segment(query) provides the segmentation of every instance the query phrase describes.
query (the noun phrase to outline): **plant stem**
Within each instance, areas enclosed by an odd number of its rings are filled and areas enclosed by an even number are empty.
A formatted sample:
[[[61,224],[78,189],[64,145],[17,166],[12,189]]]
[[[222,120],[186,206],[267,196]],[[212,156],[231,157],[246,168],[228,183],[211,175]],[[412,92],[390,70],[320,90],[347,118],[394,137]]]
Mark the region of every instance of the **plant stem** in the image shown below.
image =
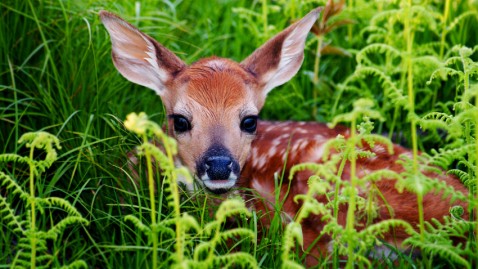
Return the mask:
[[[478,114],[475,117],[475,156],[471,155],[474,153],[470,152],[468,154],[468,160],[472,160],[474,156],[476,162],[475,166],[475,170],[474,172],[470,166],[468,166],[468,175],[474,174],[474,179],[476,183],[478,180],[478,120]],[[466,58],[464,54],[460,51],[460,55],[463,67],[463,74],[464,88],[463,97],[470,91],[470,68]],[[473,139],[471,135],[472,131],[470,122],[465,122],[465,140],[467,145],[473,143]],[[475,188],[471,188],[470,195],[471,200],[475,200],[475,207],[478,200],[478,193]],[[475,96],[475,109],[478,108],[478,96]],[[478,234],[478,223],[475,226],[475,234]],[[466,108],[464,108],[462,112],[466,110]],[[475,219],[476,221],[476,214]]]
[[[335,185],[334,198],[334,219],[338,219],[339,207],[339,193],[341,186],[342,180],[341,182],[342,176],[343,170],[344,170],[347,159],[347,157],[350,153],[348,148],[347,148],[344,154],[339,167],[337,175],[337,179],[338,179]],[[333,261],[333,268],[339,268],[339,257],[338,248],[337,250],[334,246]]]
[[[347,26],[348,34],[348,41],[351,42],[352,40],[353,32],[352,34],[353,28],[352,30],[353,25],[352,24],[348,24]],[[352,1],[354,0],[349,0],[348,3],[348,7],[349,9],[353,9],[354,2]]]
[[[447,25],[446,25],[449,14],[450,4],[450,0],[446,0],[445,3],[444,14],[442,18],[442,31],[440,47],[440,57],[442,60],[444,53],[445,43],[445,39],[447,31],[446,30]]]
[[[323,42],[323,37],[321,36],[317,36],[317,42],[316,55],[314,64],[313,85],[313,92],[312,90],[314,104],[318,104],[317,103],[316,101],[317,99],[317,94],[319,79],[319,69],[321,54],[321,49]],[[315,118],[317,114],[317,106],[315,105],[313,107],[313,118]]]
[[[413,76],[413,70],[412,59],[414,36],[411,25],[412,17],[412,0],[408,0],[408,4],[406,10],[407,16],[404,22],[404,29],[407,48],[407,55],[406,59],[407,75],[408,101],[411,128],[413,160],[412,161],[412,172],[415,182],[418,187],[417,197],[419,220],[420,239],[423,243],[425,239],[424,234],[425,227],[424,223],[423,200],[423,192],[421,186],[420,178],[418,176],[419,171],[418,166],[418,143],[416,127],[415,105],[414,101]]]
[[[262,0],[262,18],[264,33],[264,39],[265,39],[269,38],[268,29],[268,18],[267,20],[268,14],[268,5],[267,0]]]
[[[155,269],[157,268],[157,261],[158,239],[156,225],[156,217],[155,192],[155,188],[153,175],[152,162],[151,154],[148,149],[145,149],[145,153],[148,173],[148,180],[149,190],[151,209],[151,227],[153,244],[152,253],[152,268]],[[143,144],[149,143],[146,134],[143,137]]]
[[[355,154],[356,140],[356,119],[354,118],[351,123],[351,134],[349,139],[350,143],[349,143],[348,147],[350,151],[350,182],[351,184],[349,194],[349,208],[348,206],[346,225],[345,232],[349,238],[352,234],[354,229],[355,217],[356,199],[355,199],[357,183],[356,176],[356,158]],[[354,256],[355,242],[353,236],[351,239],[347,239],[348,247],[348,258],[346,268],[353,268],[354,262]]]
[[[174,169],[174,157],[171,149],[170,142],[167,141],[168,138],[165,134],[162,138],[166,153],[170,165],[171,163],[170,171],[167,172],[167,177],[171,181],[169,182],[173,198],[174,209],[174,213],[176,221],[175,223],[176,227],[176,239],[175,246],[176,248],[177,262],[180,263],[184,260],[183,254],[182,227],[180,218],[181,216],[180,208],[179,193],[177,181],[177,175]]]
[[[478,113],[475,112],[475,171],[474,176],[475,184],[473,185],[477,186],[478,184]],[[478,212],[478,192],[475,190],[474,196],[475,212]],[[475,109],[478,109],[478,95],[475,95]],[[475,235],[476,235],[478,234],[478,223],[476,224],[475,225]],[[475,253],[477,258],[474,259],[478,259],[478,253]],[[478,240],[477,237],[475,236],[475,241],[476,239],[478,244]],[[476,222],[476,214],[475,217],[474,221]],[[472,190],[475,188],[471,188]]]
[[[30,190],[31,215],[30,229],[31,231],[30,237],[31,245],[31,259],[30,263],[32,269],[36,268],[36,210],[34,180],[36,169],[35,165],[33,161],[34,155],[34,150],[35,146],[32,144],[30,151],[29,159],[30,175],[30,180],[29,184]]]

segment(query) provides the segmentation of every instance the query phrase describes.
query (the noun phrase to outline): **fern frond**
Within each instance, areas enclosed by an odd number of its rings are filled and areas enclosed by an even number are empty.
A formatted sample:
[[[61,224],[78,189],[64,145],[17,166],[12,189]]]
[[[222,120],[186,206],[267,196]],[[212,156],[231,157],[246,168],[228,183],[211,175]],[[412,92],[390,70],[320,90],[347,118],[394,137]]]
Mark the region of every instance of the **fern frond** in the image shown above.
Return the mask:
[[[424,159],[426,160],[425,165],[432,165],[441,167],[442,169],[446,169],[452,162],[464,156],[469,153],[473,149],[474,145],[464,145],[449,149],[443,149],[441,148],[437,151],[433,149],[431,151],[431,155],[424,153],[421,155],[427,158]]]
[[[16,247],[21,250],[18,256],[17,262],[23,266],[27,267],[31,267],[31,257],[33,248],[32,243],[36,244],[35,245],[36,253],[36,261],[35,268],[48,268],[47,264],[53,259],[52,255],[48,254],[48,249],[46,239],[49,239],[45,232],[28,230],[25,232],[26,236],[20,238]]]
[[[236,253],[228,253],[227,255],[219,256],[215,257],[214,262],[215,265],[220,266],[223,268],[235,268],[238,266],[242,268],[259,268],[256,260],[253,256],[248,253],[242,252],[238,252]]]
[[[251,212],[249,211],[245,205],[244,201],[241,199],[227,199],[226,201],[222,202],[220,206],[215,215],[216,219],[222,223],[224,223],[228,217],[230,217],[236,215],[241,215],[250,216]]]
[[[295,241],[296,242],[301,246],[303,246],[303,237],[302,228],[299,222],[289,222],[291,223],[287,224],[282,242],[282,253],[281,257],[282,263],[284,263],[289,260],[290,260],[289,254],[291,250],[295,245]]]
[[[363,48],[358,52],[356,56],[356,60],[357,64],[362,65],[373,65],[373,62],[369,59],[368,55],[371,54],[378,54],[382,55],[387,54],[387,56],[401,58],[401,54],[400,51],[395,48],[391,46],[386,44],[374,43]]]
[[[7,190],[12,190],[12,194],[18,194],[24,201],[28,201],[30,198],[30,194],[24,191],[23,189],[16,181],[6,174],[4,172],[0,171],[0,177],[1,185],[5,186]]]
[[[438,41],[433,42],[432,40],[432,42],[428,42],[423,44],[419,44],[421,45],[416,47],[414,49],[416,55],[436,55],[442,45],[442,43]],[[449,45],[445,43],[444,45],[445,49],[449,48]],[[440,60],[438,58],[434,58],[438,61]]]
[[[382,25],[387,25],[387,21],[388,23],[391,19],[392,18],[398,18],[397,12],[398,13],[401,11],[397,9],[391,9],[389,10],[385,10],[381,12],[376,13],[372,18],[370,21],[370,25],[375,26],[373,27],[383,28]]]
[[[0,195],[0,216],[2,216],[2,222],[6,223],[7,225],[8,226],[12,228],[14,232],[17,232],[21,233],[25,232],[25,228],[24,228],[20,219],[19,216],[15,215],[15,213],[8,202],[7,199]]]
[[[282,262],[281,268],[286,269],[290,268],[291,269],[302,269],[306,268],[302,265],[292,260],[287,260]]]
[[[367,238],[380,237],[380,236],[394,228],[400,227],[404,228],[404,231],[410,235],[414,234],[416,233],[413,227],[407,222],[403,220],[397,219],[387,219],[389,220],[384,220],[377,223],[372,224],[368,226],[364,229],[358,233],[360,238]],[[373,235],[372,237],[370,236]]]
[[[445,259],[453,262],[459,264],[465,268],[471,268],[471,264],[464,258],[453,249],[453,246],[449,246],[436,244],[436,242],[422,241],[418,238],[414,237],[410,237],[404,241],[405,244],[409,244],[418,247],[421,251],[429,254],[430,255],[437,255]]]
[[[235,228],[233,229],[224,231],[220,233],[220,235],[221,239],[225,240],[231,238],[233,238],[239,236],[242,238],[251,238],[253,241],[255,238],[255,234],[252,230],[245,228]]]
[[[424,121],[428,121],[432,120],[433,121],[437,121],[443,123],[444,128],[443,126],[442,128],[446,129],[446,127],[450,125],[453,121],[453,116],[445,113],[439,112],[430,112],[423,117],[419,123],[421,124]],[[422,128],[425,129],[425,130],[431,128],[425,125],[422,125]]]
[[[430,72],[432,75],[435,69],[442,67],[442,64],[438,56],[426,55],[425,56],[421,56],[413,58],[412,62],[414,77],[417,81],[422,82],[420,81],[426,82],[429,80]]]
[[[405,157],[405,162],[402,162],[404,166],[405,171],[401,173],[402,178],[398,180],[395,186],[401,192],[404,188],[411,192],[424,195],[432,191],[435,193],[443,192],[442,198],[449,198],[452,202],[456,200],[466,201],[468,199],[467,196],[460,192],[455,190],[452,186],[448,185],[446,181],[443,180],[438,176],[443,172],[434,166],[422,165],[421,170],[416,173],[411,172],[411,161],[405,156],[401,156],[403,161]],[[428,174],[424,173],[428,172]]]
[[[139,155],[143,155],[147,153],[154,157],[155,161],[162,165],[160,165],[161,170],[171,170],[175,167],[170,164],[169,159],[162,150],[161,150],[155,145],[149,142],[146,142],[137,147],[137,150]]]
[[[18,142],[21,143],[26,142],[26,147],[31,148],[45,149],[46,154],[45,159],[41,161],[37,161],[35,164],[36,169],[41,172],[43,172],[52,165],[52,164],[57,158],[57,153],[55,149],[61,149],[59,140],[56,136],[44,131],[38,131],[36,132],[31,132],[23,134],[20,138]]]
[[[460,181],[464,183],[469,181],[470,177],[468,173],[464,171],[457,169],[451,169],[446,173],[457,176],[460,180]],[[465,186],[467,186],[466,183]]]
[[[368,31],[370,33],[367,39],[367,43],[369,44],[374,43],[383,43],[385,39],[385,37],[388,32],[382,27],[380,26],[370,25],[363,28],[360,33],[360,36],[365,36]]]
[[[135,216],[133,215],[127,215],[126,217],[125,215],[125,220],[128,221],[132,222],[135,227],[149,237],[151,236],[152,232],[151,228],[143,223],[142,221]],[[174,235],[174,232],[173,233]]]
[[[74,216],[68,216],[55,224],[54,226],[50,228],[47,232],[48,233],[50,238],[54,240],[56,240],[58,236],[59,235],[69,226],[75,224],[89,225],[88,221],[82,217]]]
[[[71,205],[71,203],[66,200],[62,198],[54,197],[47,197],[49,198],[45,198],[45,200],[48,204],[50,206],[54,206],[58,207],[62,209],[66,212],[68,213],[68,215],[77,217],[82,218],[81,214],[79,212],[75,207]]]
[[[180,220],[183,225],[184,225],[185,231],[192,229],[193,229],[198,233],[201,229],[200,225],[199,224],[195,218],[190,215],[186,213],[183,213]]]
[[[396,172],[391,170],[385,169],[381,170],[378,170],[365,175],[361,178],[360,177],[359,181],[364,182],[377,182],[381,180],[387,179],[388,180],[401,180],[401,175]]]
[[[88,266],[86,262],[82,260],[77,260],[65,266],[65,265],[59,268],[62,269],[73,269],[88,268]]]
[[[172,238],[174,237],[176,233],[174,229],[170,228],[174,223],[175,225],[175,219],[169,219],[169,221],[164,221],[154,224],[156,225],[151,224],[150,227],[151,230],[156,232],[165,234],[170,237]],[[143,233],[147,234],[147,231],[145,230],[144,229]],[[142,229],[135,225],[137,227],[141,230]]]
[[[347,77],[344,83],[346,85],[351,83],[357,80],[361,80],[368,76],[376,78],[379,82],[386,96],[393,101],[395,105],[404,106],[407,102],[406,96],[404,95],[402,90],[398,87],[395,84],[390,76],[386,74],[382,71],[377,68],[368,66],[359,66],[351,76]]]
[[[475,20],[478,16],[478,12],[474,10],[470,11],[467,11],[462,13],[453,19],[453,20],[448,26],[446,29],[446,33],[452,32],[454,31],[456,27],[460,26],[464,20],[471,17],[472,19],[474,16]]]
[[[383,146],[385,146],[389,154],[393,154],[394,151],[393,150],[394,144],[388,138],[381,135],[373,134],[364,134],[366,135],[361,135],[361,138],[369,144],[373,151],[374,144],[377,143]]]
[[[431,74],[431,75],[429,80],[426,82],[429,86],[431,84],[433,80],[438,78],[441,80],[445,81],[449,78],[447,77],[452,77],[457,76],[460,80],[463,74],[462,71],[456,70],[452,68],[446,67],[441,67],[437,69]]]
[[[29,164],[30,163],[30,159],[29,157],[21,156],[16,154],[8,153],[3,153],[5,154],[0,154],[0,163],[5,163],[12,162]]]
[[[303,163],[294,165],[289,171],[289,180],[292,180],[297,173],[305,171],[310,171],[315,174],[321,169],[320,164],[309,162],[311,163]]]

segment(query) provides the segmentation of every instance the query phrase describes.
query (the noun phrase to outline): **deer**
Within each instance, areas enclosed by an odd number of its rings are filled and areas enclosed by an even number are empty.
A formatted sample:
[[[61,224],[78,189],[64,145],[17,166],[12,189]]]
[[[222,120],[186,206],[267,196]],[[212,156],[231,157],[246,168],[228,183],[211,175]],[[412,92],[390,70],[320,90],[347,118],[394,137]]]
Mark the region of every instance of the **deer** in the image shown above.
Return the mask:
[[[250,189],[262,198],[260,202],[253,202],[253,209],[264,212],[274,210],[274,193],[279,192],[282,198],[289,192],[283,206],[284,213],[292,218],[302,206],[293,201],[293,196],[307,192],[307,181],[312,173],[305,171],[295,174],[293,179],[279,189],[275,189],[274,175],[284,170],[286,176],[293,165],[307,162],[322,163],[325,144],[340,135],[347,139],[351,134],[351,129],[340,125],[330,129],[325,123],[284,121],[280,122],[259,120],[259,114],[269,92],[290,80],[300,69],[304,56],[305,43],[309,32],[319,16],[321,8],[317,8],[270,39],[239,63],[229,59],[214,56],[199,60],[189,65],[157,41],[115,14],[105,11],[99,13],[101,20],[110,36],[112,47],[112,59],[115,67],[127,80],[153,90],[160,98],[167,114],[169,134],[177,140],[180,165],[186,166],[194,175],[195,183],[206,192],[221,195],[227,194],[241,188]],[[382,180],[377,183],[377,187],[387,199],[386,203],[393,209],[393,217],[382,201],[378,201],[377,221],[393,218],[402,219],[414,225],[418,224],[417,197],[408,191],[399,192],[394,186],[394,180]],[[405,168],[398,162],[400,154],[411,155],[411,150],[397,144],[393,144],[393,153],[388,152],[382,144],[368,149],[375,154],[373,158],[357,159],[357,173],[362,175],[383,168],[401,173]],[[320,216],[312,215],[302,223],[305,248],[314,244],[307,256],[306,264],[315,264],[319,258],[330,255],[332,238],[326,235],[314,242],[323,229],[324,224]],[[466,201],[452,201],[446,198],[442,199],[440,193],[429,193],[423,197],[424,220],[440,219],[449,214],[450,206],[457,205],[467,208]],[[468,190],[455,176],[443,174],[432,175],[467,196]],[[402,232],[384,234],[383,240],[398,248],[408,234]],[[341,208],[337,219],[344,225],[346,208]],[[346,181],[350,176],[350,165],[346,165],[342,176]],[[325,202],[325,197],[316,197],[319,202]],[[469,217],[466,211],[462,218]]]

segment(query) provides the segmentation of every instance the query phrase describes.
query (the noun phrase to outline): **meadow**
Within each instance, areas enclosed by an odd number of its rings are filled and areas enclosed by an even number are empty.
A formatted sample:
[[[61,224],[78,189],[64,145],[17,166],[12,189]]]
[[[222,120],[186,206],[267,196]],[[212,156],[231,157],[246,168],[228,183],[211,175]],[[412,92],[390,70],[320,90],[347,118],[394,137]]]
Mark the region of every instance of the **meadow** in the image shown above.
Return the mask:
[[[188,64],[211,54],[240,61],[271,37],[318,6],[326,6],[307,42],[304,63],[296,78],[270,93],[261,115],[261,119],[318,121],[357,125],[369,132],[380,134],[394,142],[424,153],[404,161],[406,167],[413,167],[419,161],[456,175],[471,192],[467,198],[438,182],[404,174],[401,186],[421,197],[428,192],[439,190],[449,197],[468,201],[470,208],[452,208],[445,223],[421,223],[406,241],[410,246],[422,250],[420,258],[394,249],[389,256],[376,260],[367,259],[371,246],[379,241],[379,231],[395,224],[385,223],[364,234],[356,230],[347,231],[346,242],[365,242],[348,254],[346,246],[335,246],[333,255],[316,267],[384,268],[476,268],[478,261],[476,216],[468,220],[460,219],[463,211],[473,212],[477,205],[476,181],[478,176],[478,34],[478,2],[473,0],[375,0],[341,0],[337,1],[305,0],[248,1],[244,0],[187,1],[149,0],[135,1],[6,0],[0,4],[0,268],[174,268],[179,267],[216,268],[221,267],[302,268],[305,256],[300,250],[301,234],[299,225],[281,225],[279,206],[270,228],[259,225],[260,212],[250,211],[240,198],[234,197],[211,209],[210,195],[202,193],[183,194],[175,183],[177,176],[188,172],[174,168],[172,158],[176,144],[161,131],[165,116],[160,99],[152,91],[133,84],[122,77],[112,65],[110,37],[97,16],[102,9],[118,14],[172,50]],[[154,157],[164,169],[161,175],[141,172],[150,169],[146,160],[137,181],[127,166],[127,153],[139,146],[144,150],[147,161]],[[149,137],[135,127],[139,121],[148,126],[148,130],[163,142],[168,154],[164,155],[148,150]],[[149,118],[140,117],[124,119],[132,112],[145,112]],[[338,225],[330,225],[330,232],[336,234],[345,230]],[[364,107],[366,113],[354,111],[354,105]],[[453,244],[453,237],[461,238],[463,243]],[[235,222],[233,226],[225,224],[232,218]],[[363,211],[372,210],[363,202]]]

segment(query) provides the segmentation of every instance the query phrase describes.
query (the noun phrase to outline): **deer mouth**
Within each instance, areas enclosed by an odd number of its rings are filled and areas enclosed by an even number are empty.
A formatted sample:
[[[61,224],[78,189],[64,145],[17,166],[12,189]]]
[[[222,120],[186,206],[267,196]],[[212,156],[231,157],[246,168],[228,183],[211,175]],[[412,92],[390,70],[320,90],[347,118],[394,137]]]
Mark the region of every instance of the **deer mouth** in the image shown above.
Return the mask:
[[[223,194],[229,192],[236,184],[238,176],[232,175],[227,179],[213,180],[209,179],[206,174],[205,176],[201,177],[201,180],[205,188],[209,191],[215,194]]]
[[[220,145],[212,145],[205,153],[196,166],[197,177],[199,178],[205,188],[209,191],[216,194],[222,194],[227,192],[236,185],[239,176],[240,167],[238,163],[224,146]]]

